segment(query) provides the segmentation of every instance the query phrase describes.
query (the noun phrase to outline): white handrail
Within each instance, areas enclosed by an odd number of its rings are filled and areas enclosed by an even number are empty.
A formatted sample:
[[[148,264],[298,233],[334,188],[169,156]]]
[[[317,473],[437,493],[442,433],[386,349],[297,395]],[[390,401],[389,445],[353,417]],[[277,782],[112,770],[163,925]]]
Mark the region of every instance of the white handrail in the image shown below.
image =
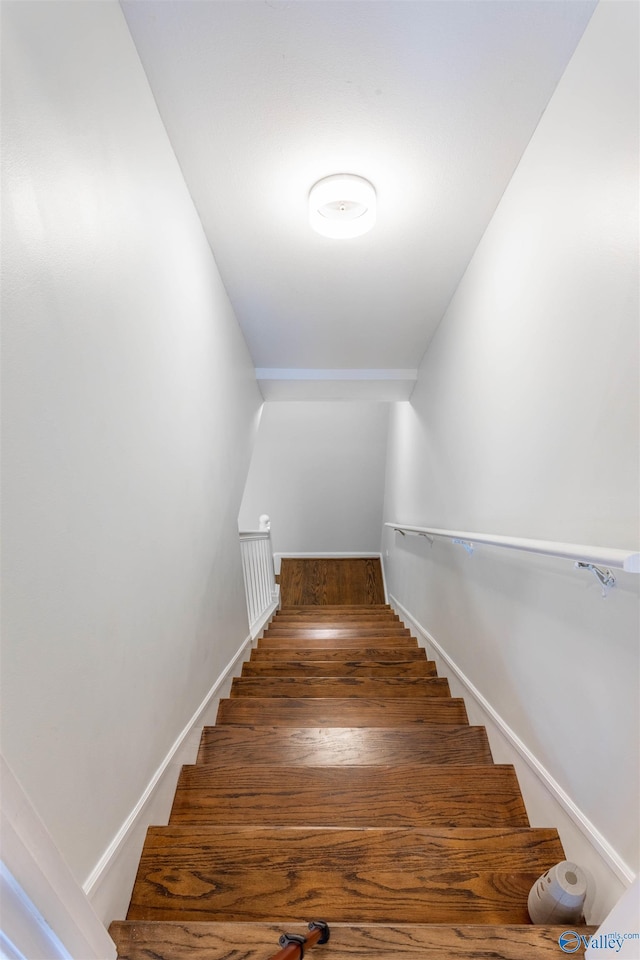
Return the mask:
[[[622,549],[540,540],[450,530],[386,522],[385,526],[400,532],[447,539],[458,541],[467,546],[479,544],[501,547],[541,555],[571,560],[589,565],[603,565],[634,573],[640,573],[640,552]]]

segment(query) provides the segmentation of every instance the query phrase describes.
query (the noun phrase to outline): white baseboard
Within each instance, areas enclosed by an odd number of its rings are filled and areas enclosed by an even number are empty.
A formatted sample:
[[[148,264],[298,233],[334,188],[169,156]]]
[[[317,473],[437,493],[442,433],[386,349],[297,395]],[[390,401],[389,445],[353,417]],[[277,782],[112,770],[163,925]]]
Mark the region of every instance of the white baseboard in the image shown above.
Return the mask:
[[[218,699],[223,695],[223,687],[229,680],[254,638],[249,635],[223,670],[171,747],[133,809],[84,883],[83,888],[94,909],[105,924],[125,916],[134,882],[147,827],[153,824],[167,823],[170,812],[178,776],[183,765],[195,762],[202,726],[215,723]]]
[[[451,686],[457,680],[463,689],[461,693],[470,695],[474,703],[467,702],[468,713],[474,712],[478,716],[468,719],[473,723],[482,723],[486,728],[496,762],[512,763],[516,766],[524,799],[532,824],[537,818],[533,812],[539,811],[549,819],[549,797],[554,803],[553,825],[558,827],[567,855],[585,864],[597,888],[590,904],[592,916],[587,915],[590,923],[598,923],[609,911],[622,893],[635,880],[635,873],[579,808],[540,761],[492,706],[433,636],[394,596],[390,595],[389,601],[396,611],[434,653],[434,659],[442,661],[446,666]],[[546,796],[542,799],[535,793],[541,789]],[[602,863],[599,869],[597,859]]]
[[[332,559],[375,558],[382,559],[381,553],[376,551],[360,552],[317,552],[280,552],[274,553],[274,563],[276,575],[279,575],[281,567],[281,561],[283,558]]]

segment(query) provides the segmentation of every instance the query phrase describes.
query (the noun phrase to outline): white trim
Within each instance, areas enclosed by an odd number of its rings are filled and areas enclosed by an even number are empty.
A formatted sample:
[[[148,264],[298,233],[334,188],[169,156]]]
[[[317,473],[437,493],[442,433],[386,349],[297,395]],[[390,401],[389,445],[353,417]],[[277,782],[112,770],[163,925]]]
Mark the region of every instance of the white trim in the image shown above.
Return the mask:
[[[486,699],[436,640],[410,613],[392,594],[389,602],[401,615],[403,620],[408,620],[414,628],[435,651],[474,699],[485,713],[489,716],[504,737],[518,753],[536,775],[553,798],[565,811],[617,877],[627,886],[633,882],[636,875],[629,865],[625,862],[586,816],[582,812],[544,766]]]
[[[116,957],[116,947],[55,844],[51,836],[6,760],[2,757],[0,763],[2,786],[2,808],[0,812],[0,831],[2,860],[19,886],[69,953],[84,960],[105,960]]]
[[[361,368],[347,369],[286,368],[255,368],[256,380],[331,381],[350,380],[361,381],[390,380],[417,381],[418,369],[365,369]]]
[[[273,615],[278,608],[280,603],[280,588],[278,584],[276,584],[277,592],[277,597],[252,626],[251,629],[251,638],[256,639],[262,631]]]
[[[0,955],[23,960],[30,956],[46,957],[50,960],[73,960],[72,956],[55,932],[44,918],[31,899],[8,869],[4,862],[0,860],[0,902],[2,906],[2,929],[0,937]]]
[[[247,648],[252,644],[254,638],[250,634],[245,639],[236,653],[222,671],[190,719],[176,739],[156,771],[140,798],[83,884],[84,893],[93,900],[96,896],[98,890],[109,877],[111,871],[119,875],[115,884],[120,890],[120,899],[123,891],[128,896],[131,890],[140,850],[136,849],[132,865],[130,857],[124,856],[124,865],[117,863],[134,833],[147,826],[144,816],[170,767],[176,764],[178,754],[187,748],[188,739],[198,725],[199,721],[235,668],[239,659],[243,657]],[[107,914],[107,921],[116,918],[108,906],[99,912]],[[190,760],[180,758],[179,766]],[[168,819],[168,809],[164,819]],[[174,796],[172,792],[169,803]],[[154,811],[157,817],[158,811]]]
[[[382,573],[383,585],[384,591],[385,603],[389,604],[389,595],[387,585],[384,560],[382,554],[380,554],[380,565]]]
[[[479,544],[504,548],[541,555],[613,567],[632,573],[640,573],[640,552],[633,550],[550,541],[511,537],[499,535],[416,526],[385,522],[384,526],[400,532],[461,541],[469,547]]]
[[[358,559],[363,558],[380,559],[382,562],[382,554],[376,551],[358,552],[326,552],[317,551],[313,552],[278,552],[274,553],[274,562],[276,575],[279,575],[281,567],[281,561],[283,558],[320,559]]]

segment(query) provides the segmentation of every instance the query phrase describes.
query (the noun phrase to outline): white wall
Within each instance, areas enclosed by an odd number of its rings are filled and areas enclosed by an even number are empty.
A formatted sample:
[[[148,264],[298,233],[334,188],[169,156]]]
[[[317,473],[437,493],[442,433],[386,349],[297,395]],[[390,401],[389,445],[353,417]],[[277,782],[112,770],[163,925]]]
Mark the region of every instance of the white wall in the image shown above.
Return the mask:
[[[632,548],[638,546],[638,153],[638,5],[609,2],[600,4],[535,133],[423,361],[411,402],[397,405],[391,420],[385,520],[448,528]],[[469,558],[458,546],[401,538],[390,532],[384,537],[388,589],[430,634],[579,809],[583,825],[614,870],[602,867],[593,917],[607,908],[638,865],[638,577],[620,574],[617,587],[604,602],[592,577],[563,562],[524,558],[485,548]],[[580,842],[566,829],[567,853],[590,858]]]
[[[239,521],[242,529],[257,529],[259,515],[270,515],[273,547],[275,553],[378,552],[382,509],[389,405],[384,403],[348,402],[274,402],[265,403],[242,504]]]
[[[4,273],[3,333],[4,449],[3,751],[76,876],[84,881],[136,804],[173,742],[248,634],[237,534],[237,517],[261,400],[245,345],[117,2],[3,3]]]

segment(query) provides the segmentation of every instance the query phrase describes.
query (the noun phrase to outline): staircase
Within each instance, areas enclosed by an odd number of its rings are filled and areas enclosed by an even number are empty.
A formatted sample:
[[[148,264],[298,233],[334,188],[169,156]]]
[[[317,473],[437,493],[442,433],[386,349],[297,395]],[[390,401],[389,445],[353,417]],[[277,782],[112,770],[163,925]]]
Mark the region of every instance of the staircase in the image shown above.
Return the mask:
[[[332,939],[306,956],[329,960],[349,958],[445,960],[450,957],[531,960],[564,956],[557,940],[565,928],[532,926],[527,914],[527,897],[534,880],[565,855],[555,829],[530,827],[513,767],[493,764],[484,728],[469,726],[463,700],[451,697],[448,685],[388,605],[285,606],[277,613],[219,709],[216,726],[204,729],[197,764],[182,769],[168,826],[149,828],[126,921],[112,923],[110,930],[123,960],[266,960],[277,952],[280,932],[304,933],[309,919],[328,920]]]

